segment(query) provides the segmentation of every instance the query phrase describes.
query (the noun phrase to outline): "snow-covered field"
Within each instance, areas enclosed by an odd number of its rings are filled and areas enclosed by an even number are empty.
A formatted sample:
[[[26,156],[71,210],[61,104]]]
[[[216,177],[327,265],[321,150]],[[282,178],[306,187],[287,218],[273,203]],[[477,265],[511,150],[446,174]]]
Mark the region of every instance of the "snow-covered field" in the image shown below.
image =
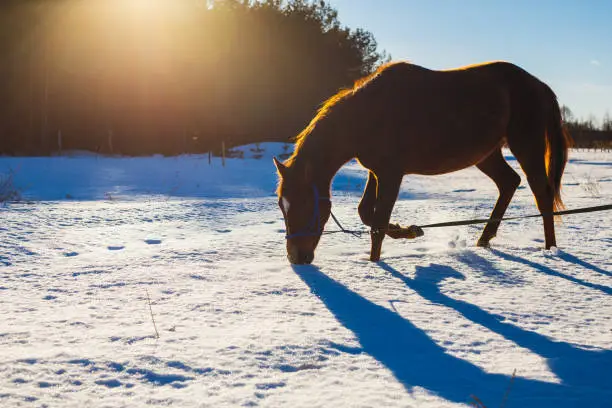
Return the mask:
[[[27,201],[0,207],[0,407],[127,407],[150,406],[199,407],[261,406],[270,407],[466,407],[476,395],[488,408],[503,407],[612,407],[612,219],[609,211],[568,216],[557,227],[558,251],[543,251],[543,231],[539,219],[505,222],[489,250],[474,247],[482,227],[462,227],[427,230],[425,237],[409,241],[385,240],[382,263],[368,263],[369,239],[339,234],[323,236],[313,266],[291,267],[285,257],[282,219],[273,192],[277,181],[270,155],[281,151],[278,145],[266,144],[263,159],[229,160],[224,169],[217,158],[210,167],[206,156],[136,158],[70,157],[44,158],[0,158],[0,175],[11,169]],[[496,198],[495,185],[475,168],[439,177],[406,177],[393,218],[406,225],[488,216]],[[564,199],[569,209],[612,202],[612,152],[572,152],[564,181]],[[344,167],[334,183],[334,212],[347,227],[361,228],[356,209],[366,174],[354,163]],[[506,215],[533,214],[537,209],[524,180]]]

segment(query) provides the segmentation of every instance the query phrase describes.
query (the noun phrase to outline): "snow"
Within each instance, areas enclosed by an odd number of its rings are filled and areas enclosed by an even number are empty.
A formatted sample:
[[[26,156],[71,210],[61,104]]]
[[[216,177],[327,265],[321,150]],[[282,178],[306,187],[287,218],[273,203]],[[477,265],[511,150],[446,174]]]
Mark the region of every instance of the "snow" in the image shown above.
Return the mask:
[[[490,408],[500,406],[507,391],[506,407],[612,407],[612,275],[610,213],[601,212],[567,216],[557,226],[558,249],[543,251],[543,231],[539,219],[503,222],[490,250],[474,247],[482,226],[432,229],[416,240],[385,240],[381,263],[368,262],[369,239],[340,234],[324,235],[312,266],[289,266],[285,256],[282,216],[274,193],[277,178],[270,156],[284,152],[280,144],[262,144],[263,158],[253,159],[252,146],[244,147],[246,160],[228,159],[225,168],[218,157],[209,166],[207,156],[125,158],[85,156],[42,158],[0,158],[0,174],[13,170],[15,187],[20,189],[27,201],[0,206],[0,407],[127,407],[150,406],[203,407],[258,406],[324,407],[345,406],[374,407],[468,407],[474,395]],[[406,176],[392,219],[406,225],[488,217],[496,198],[496,186],[475,168],[435,177]],[[612,203],[612,152],[572,152],[564,181],[564,198],[568,209]],[[365,181],[365,171],[352,162],[334,180],[333,211],[347,228],[362,229],[356,209]],[[512,216],[537,212],[524,179],[506,215]],[[518,166],[507,151],[510,165]]]

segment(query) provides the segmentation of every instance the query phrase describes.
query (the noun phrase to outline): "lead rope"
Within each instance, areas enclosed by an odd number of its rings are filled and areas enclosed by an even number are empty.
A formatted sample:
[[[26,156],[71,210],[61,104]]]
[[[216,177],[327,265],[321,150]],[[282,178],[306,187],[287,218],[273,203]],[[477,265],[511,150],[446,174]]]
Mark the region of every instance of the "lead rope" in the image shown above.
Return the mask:
[[[520,219],[541,217],[546,214],[532,214],[532,215],[498,218],[480,219],[457,221],[453,221],[430,224],[418,226],[423,229],[428,228],[434,228],[452,226],[457,226],[477,224],[481,224],[491,222],[497,222]],[[553,216],[562,215],[566,215],[582,213],[610,210],[612,209],[612,203],[607,205],[595,206],[569,210],[558,211],[551,214]]]
[[[369,232],[365,230],[349,230],[344,228],[333,213],[330,210],[330,214],[333,220],[340,229],[340,231],[324,231],[324,234],[329,234],[343,232],[341,233],[346,233],[358,238],[360,238],[362,234]]]
[[[478,219],[442,222],[417,226],[422,229],[454,226],[459,226],[479,224],[483,224],[491,222],[497,222],[522,219],[541,217],[546,214],[530,214],[532,215],[497,218]],[[602,205],[569,210],[564,210],[551,213],[552,216],[565,215],[612,210],[612,204],[605,205]],[[332,212],[330,212],[331,217],[340,229],[340,231],[324,231],[323,234],[346,233],[359,238],[364,234],[370,231],[365,230],[349,230],[344,228]]]

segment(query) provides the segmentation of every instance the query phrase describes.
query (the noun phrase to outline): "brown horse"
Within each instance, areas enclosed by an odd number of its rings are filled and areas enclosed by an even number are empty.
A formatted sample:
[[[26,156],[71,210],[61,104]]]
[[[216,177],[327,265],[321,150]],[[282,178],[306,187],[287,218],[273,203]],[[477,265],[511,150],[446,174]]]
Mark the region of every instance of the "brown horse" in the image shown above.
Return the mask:
[[[543,218],[546,249],[556,246],[552,211],[563,207],[560,195],[561,179],[572,138],[563,130],[559,106],[554,92],[545,84],[516,65],[505,62],[492,62],[445,71],[435,71],[407,63],[392,63],[382,67],[350,88],[341,91],[326,101],[309,125],[298,135],[294,154],[283,164],[274,159],[280,178],[278,192],[279,204],[286,223],[288,260],[292,263],[310,263],[331,210],[330,193],[331,180],[342,165],[355,157],[370,173],[359,207],[359,214],[364,224],[371,227],[371,261],[379,261],[384,235],[394,238],[413,238],[423,234],[418,227],[403,227],[390,223],[391,212],[397,198],[403,176],[407,174],[436,175],[455,171],[474,165],[496,183],[500,194],[490,218],[502,218],[521,179],[504,159],[501,150],[507,144],[522,167]],[[499,228],[499,221],[489,221],[476,245],[487,247]]]

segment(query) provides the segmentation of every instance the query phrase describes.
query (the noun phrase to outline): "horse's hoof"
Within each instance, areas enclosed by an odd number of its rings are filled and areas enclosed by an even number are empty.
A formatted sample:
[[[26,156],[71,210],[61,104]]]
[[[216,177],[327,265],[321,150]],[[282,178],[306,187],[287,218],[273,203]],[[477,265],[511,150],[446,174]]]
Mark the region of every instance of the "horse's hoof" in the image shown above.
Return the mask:
[[[373,262],[378,262],[380,259],[381,254],[381,250],[379,249],[373,249],[370,254],[370,261]]]
[[[390,224],[391,228],[387,230],[387,235],[395,239],[401,239],[399,238],[408,239],[413,239],[424,235],[424,232],[419,226],[413,225],[406,228],[400,226],[396,224]]]
[[[478,247],[489,248],[490,248],[490,242],[488,240],[484,240],[480,239],[479,241],[478,239],[477,245]]]
[[[408,227],[408,230],[411,235],[410,238],[415,238],[419,237],[424,236],[424,232],[422,228],[416,225],[412,225]]]

